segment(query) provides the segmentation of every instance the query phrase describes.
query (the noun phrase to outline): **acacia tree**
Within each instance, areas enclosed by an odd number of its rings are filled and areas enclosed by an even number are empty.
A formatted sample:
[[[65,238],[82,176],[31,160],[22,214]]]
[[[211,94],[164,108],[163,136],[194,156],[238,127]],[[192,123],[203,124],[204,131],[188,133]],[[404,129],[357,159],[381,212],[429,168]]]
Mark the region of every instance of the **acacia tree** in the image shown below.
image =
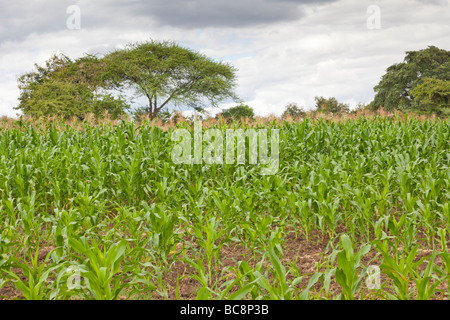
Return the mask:
[[[163,41],[151,41],[132,44],[123,49],[116,50],[105,56],[102,60],[104,66],[103,81],[109,85],[119,90],[132,89],[137,97],[142,96],[148,98],[148,105],[142,109],[148,114],[150,119],[154,119],[161,110],[170,104],[176,105],[180,104],[190,106],[199,110],[205,108],[205,99],[214,107],[221,101],[228,98],[237,100],[234,90],[236,83],[235,68],[225,63],[217,62],[201,54],[182,47],[173,42]]]
[[[414,97],[412,93],[415,87],[424,83],[427,78],[432,78],[446,81],[450,81],[450,51],[443,50],[434,46],[430,46],[426,49],[406,52],[406,56],[404,62],[396,64],[390,66],[378,85],[374,89],[376,93],[374,100],[371,104],[371,109],[376,110],[381,107],[387,110],[400,109],[417,108],[417,104],[414,101]]]

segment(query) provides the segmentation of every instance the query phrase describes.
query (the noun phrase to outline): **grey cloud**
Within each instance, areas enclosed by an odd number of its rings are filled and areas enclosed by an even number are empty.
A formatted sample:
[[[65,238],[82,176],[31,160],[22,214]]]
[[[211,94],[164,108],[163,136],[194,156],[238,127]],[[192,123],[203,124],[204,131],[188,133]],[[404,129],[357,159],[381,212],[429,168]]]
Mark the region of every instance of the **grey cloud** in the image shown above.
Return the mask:
[[[320,4],[333,2],[338,0],[323,0],[319,1],[307,0],[249,0],[241,1],[219,0],[169,0],[133,0],[129,1],[109,0],[91,1],[83,0],[78,1],[70,0],[44,0],[38,1],[16,0],[12,1],[0,0],[0,43],[7,41],[21,41],[34,32],[38,34],[66,30],[66,22],[69,16],[66,11],[68,6],[76,4],[80,7],[82,28],[87,29],[99,28],[128,29],[141,29],[150,28],[154,25],[163,26],[171,26],[185,29],[211,27],[242,27],[298,19],[302,14],[298,7],[302,5]]]
[[[310,0],[303,1],[287,0],[251,0],[241,1],[219,0],[212,1],[208,0],[198,0],[194,1],[178,0],[170,1],[145,1],[147,2],[136,1],[132,2],[129,9],[132,14],[139,16],[147,16],[156,21],[158,25],[168,25],[183,28],[222,27],[241,27],[272,23],[282,21],[288,21],[300,18],[303,13],[299,9],[299,5],[316,4],[320,4],[337,1],[333,0],[312,1]]]
[[[340,0],[243,0],[239,1],[221,0],[130,0],[126,1],[120,0],[42,0],[38,1],[20,0],[9,1],[5,0],[0,0],[0,43],[7,41],[21,41],[34,32],[38,34],[66,30],[66,23],[68,16],[66,11],[68,6],[75,4],[79,5],[81,9],[81,21],[83,29],[106,28],[116,30],[150,30],[155,26],[170,26],[182,29],[187,29],[213,27],[221,28],[226,27],[249,27],[299,19],[304,15],[304,7],[336,2]],[[428,5],[448,5],[449,0],[408,0],[412,2],[421,2]]]
[[[449,4],[449,0],[414,0],[420,3],[423,3],[427,5],[433,5],[444,6],[448,6]]]
[[[58,1],[48,0],[35,1],[19,0],[10,1],[2,0],[0,7],[0,43],[7,41],[20,41],[30,34],[35,33],[57,32],[66,29],[66,22],[68,15],[66,12],[68,6],[73,4],[74,0],[62,0]]]
[[[318,2],[316,1],[291,1],[263,0],[231,1],[227,0],[214,2],[206,0],[191,1],[177,0],[178,1],[163,2],[151,1],[136,7],[137,13],[149,15],[159,23],[157,24],[176,26],[184,28],[219,27],[241,27],[285,21],[297,19],[301,17],[301,12],[298,7],[300,4],[309,4]],[[333,2],[328,0],[319,2]]]

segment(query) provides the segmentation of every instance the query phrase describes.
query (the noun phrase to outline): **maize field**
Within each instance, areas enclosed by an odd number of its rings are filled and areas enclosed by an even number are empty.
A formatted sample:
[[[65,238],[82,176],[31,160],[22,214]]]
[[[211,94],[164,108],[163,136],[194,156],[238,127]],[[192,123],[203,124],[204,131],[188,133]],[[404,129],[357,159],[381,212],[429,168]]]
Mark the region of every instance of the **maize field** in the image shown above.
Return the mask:
[[[212,122],[204,125],[223,131],[236,128],[279,129],[279,167],[275,175],[261,175],[259,164],[174,164],[170,156],[174,145],[170,135],[177,127],[193,132],[193,124],[185,120],[165,129],[145,121],[139,124],[129,121],[76,124],[61,120],[37,123],[22,120],[0,125],[0,299],[69,300],[81,299],[106,300],[114,299],[147,300],[233,299],[328,300],[409,300],[450,299],[450,124],[448,120],[374,116],[336,121],[325,119],[307,119],[297,122],[272,120],[261,123],[232,123]]]

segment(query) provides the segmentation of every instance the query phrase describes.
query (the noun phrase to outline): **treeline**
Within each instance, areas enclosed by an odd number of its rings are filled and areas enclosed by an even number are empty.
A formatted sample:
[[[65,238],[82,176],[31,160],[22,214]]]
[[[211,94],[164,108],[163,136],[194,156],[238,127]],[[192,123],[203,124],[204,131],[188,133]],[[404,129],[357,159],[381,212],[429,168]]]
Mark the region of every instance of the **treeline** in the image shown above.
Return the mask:
[[[168,112],[178,106],[186,106],[194,109],[199,117],[209,117],[205,111],[208,106],[218,107],[219,103],[231,99],[237,106],[222,111],[217,117],[229,119],[254,118],[254,110],[249,106],[242,103],[235,92],[236,84],[236,69],[228,64],[216,61],[190,49],[182,47],[173,42],[161,41],[151,41],[131,44],[122,49],[118,49],[101,57],[89,54],[73,61],[64,55],[55,55],[48,60],[44,66],[35,65],[35,69],[18,77],[20,92],[18,109],[26,116],[41,117],[56,116],[68,118],[75,116],[82,120],[88,112],[99,118],[107,116],[116,119],[125,114],[130,114],[136,119],[147,117],[152,120],[157,118],[164,122],[178,116],[176,112]],[[430,45],[427,49],[407,52],[403,62],[388,67],[379,84],[374,87],[375,95],[374,100],[367,104],[359,104],[355,110],[350,110],[349,105],[338,101],[333,97],[316,97],[314,109],[310,110],[295,103],[287,104],[281,118],[294,118],[303,117],[308,113],[328,113],[341,115],[364,110],[375,111],[379,110],[408,112],[420,115],[434,115],[447,118],[450,114],[450,52]],[[133,98],[144,98],[149,102],[145,105],[132,111]],[[132,99],[126,99],[125,92],[133,95]]]
[[[234,67],[214,60],[175,43],[166,41],[149,41],[140,43],[129,44],[123,49],[117,49],[101,57],[89,55],[73,60],[64,55],[55,55],[48,60],[44,66],[35,65],[35,70],[18,77],[20,93],[18,109],[25,115],[40,116],[50,116],[55,115],[69,118],[73,116],[83,118],[85,113],[94,113],[98,118],[106,112],[111,116],[116,118],[131,111],[132,99],[145,98],[149,104],[134,111],[139,116],[144,114],[153,119],[169,105],[186,105],[201,110],[206,105],[216,106],[224,99],[238,100],[234,92],[236,77]],[[131,99],[126,99],[126,93],[133,95]]]
[[[387,111],[401,111],[423,115],[430,115],[434,114],[440,117],[446,117],[450,116],[450,51],[443,50],[434,46],[430,46],[426,49],[407,52],[403,62],[388,67],[379,84],[374,87],[375,95],[374,100],[367,104],[359,104],[354,112],[365,110],[376,111],[380,109]],[[350,113],[349,106],[339,102],[334,98],[315,97],[316,104],[314,111],[337,114]],[[289,115],[295,117],[307,113],[304,109],[295,104],[291,104],[286,107],[284,116]]]

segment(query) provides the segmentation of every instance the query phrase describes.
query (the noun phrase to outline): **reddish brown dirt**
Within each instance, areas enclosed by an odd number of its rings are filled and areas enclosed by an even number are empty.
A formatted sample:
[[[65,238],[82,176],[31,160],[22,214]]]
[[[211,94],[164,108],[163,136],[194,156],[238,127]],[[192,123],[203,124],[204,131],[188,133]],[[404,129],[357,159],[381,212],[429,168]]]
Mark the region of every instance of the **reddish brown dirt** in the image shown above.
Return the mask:
[[[280,259],[287,270],[295,263],[300,273],[305,278],[297,285],[300,289],[308,284],[310,276],[316,272],[325,270],[319,266],[325,264],[333,249],[326,247],[331,242],[336,247],[339,241],[339,235],[332,239],[313,231],[308,240],[302,235],[289,232],[286,237],[283,246],[283,255]],[[188,300],[195,299],[201,284],[191,276],[198,272],[178,256],[169,261],[169,267],[162,277],[167,297],[160,293],[162,286],[156,291],[132,295],[131,299],[149,299],[158,300],[167,298],[171,300],[177,299]],[[217,282],[220,284],[235,277],[235,273],[228,271],[221,273],[226,266],[237,268],[238,261],[247,261],[252,267],[262,260],[262,250],[257,250],[255,254],[241,244],[237,243],[222,247],[219,258],[220,264],[213,269],[213,275],[211,283]],[[0,291],[0,299],[10,300],[24,298],[19,290],[15,289],[13,284],[9,281]],[[380,266],[380,257],[375,257],[375,252],[372,247],[370,252],[362,258],[362,265],[367,266],[371,265]],[[431,254],[432,250],[423,242],[420,247],[415,261],[426,255]],[[340,292],[340,288],[333,277],[329,288],[331,294],[328,298],[336,297]],[[324,294],[320,283],[317,283],[310,291],[310,298],[316,298]],[[39,252],[39,262],[43,263],[46,256],[54,247],[45,245]],[[374,299],[386,299],[376,296],[374,291],[364,288],[362,291],[363,297]],[[189,245],[197,246],[186,237],[183,242],[178,244],[177,249],[181,249],[184,245],[189,248]],[[382,273],[381,283],[389,286],[390,280]],[[447,282],[444,281],[440,287],[443,291],[447,291]],[[186,256],[193,258],[190,249],[186,249]],[[440,299],[444,298],[443,294],[438,294],[433,299]],[[122,293],[119,299],[125,299],[127,291]],[[442,263],[438,257],[435,262],[439,267]],[[18,275],[20,270],[11,270]],[[293,275],[288,275],[288,280],[292,280]],[[237,286],[229,292],[237,290]],[[177,290],[177,278],[178,280],[178,293]],[[269,264],[267,258],[265,264]]]

